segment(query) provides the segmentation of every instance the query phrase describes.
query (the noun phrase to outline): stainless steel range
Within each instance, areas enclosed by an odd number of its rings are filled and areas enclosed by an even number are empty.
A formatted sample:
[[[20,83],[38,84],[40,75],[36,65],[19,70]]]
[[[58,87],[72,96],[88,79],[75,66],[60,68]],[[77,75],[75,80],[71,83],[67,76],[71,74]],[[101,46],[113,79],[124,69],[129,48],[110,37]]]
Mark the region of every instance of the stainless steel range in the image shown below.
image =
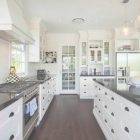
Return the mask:
[[[9,101],[12,98],[16,98],[18,96],[19,98],[19,96],[23,97],[23,139],[26,140],[27,140],[30,135],[32,131],[35,127],[38,120],[38,103],[39,87],[37,83],[35,82],[28,82],[22,81],[24,82],[13,83],[15,84],[8,83],[10,84],[4,84],[0,85],[0,92],[4,97],[5,98],[9,98]]]

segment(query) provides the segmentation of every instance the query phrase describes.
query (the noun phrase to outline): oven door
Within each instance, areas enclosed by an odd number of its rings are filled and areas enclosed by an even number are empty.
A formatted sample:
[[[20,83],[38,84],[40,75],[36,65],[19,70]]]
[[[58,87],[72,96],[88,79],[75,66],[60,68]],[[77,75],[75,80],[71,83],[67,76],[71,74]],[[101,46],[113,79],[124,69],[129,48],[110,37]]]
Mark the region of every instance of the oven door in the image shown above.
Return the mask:
[[[38,120],[38,94],[36,94],[23,104],[23,130],[24,140],[25,140],[27,139],[34,128]]]

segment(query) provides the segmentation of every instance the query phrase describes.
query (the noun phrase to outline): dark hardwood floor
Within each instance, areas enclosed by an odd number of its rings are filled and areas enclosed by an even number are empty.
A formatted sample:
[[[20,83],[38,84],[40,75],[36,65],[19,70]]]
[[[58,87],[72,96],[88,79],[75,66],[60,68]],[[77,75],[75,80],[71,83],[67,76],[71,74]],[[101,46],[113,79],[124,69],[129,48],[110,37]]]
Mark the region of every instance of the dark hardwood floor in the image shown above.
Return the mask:
[[[105,140],[105,138],[92,113],[93,105],[93,100],[80,100],[78,95],[59,95],[57,96],[56,96],[52,103],[43,120],[41,124],[38,128],[34,130],[29,140]]]

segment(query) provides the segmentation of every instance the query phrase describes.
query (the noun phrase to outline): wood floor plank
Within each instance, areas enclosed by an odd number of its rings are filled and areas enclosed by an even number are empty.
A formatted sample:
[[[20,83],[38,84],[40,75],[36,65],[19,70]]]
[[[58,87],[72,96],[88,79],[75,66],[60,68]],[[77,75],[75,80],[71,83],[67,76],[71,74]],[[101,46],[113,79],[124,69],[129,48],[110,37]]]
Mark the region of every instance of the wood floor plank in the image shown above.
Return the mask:
[[[30,140],[105,140],[105,138],[95,118],[92,113],[93,105],[93,100],[80,100],[78,95],[60,95],[56,96],[45,116],[40,126],[36,129],[34,131],[29,139]]]

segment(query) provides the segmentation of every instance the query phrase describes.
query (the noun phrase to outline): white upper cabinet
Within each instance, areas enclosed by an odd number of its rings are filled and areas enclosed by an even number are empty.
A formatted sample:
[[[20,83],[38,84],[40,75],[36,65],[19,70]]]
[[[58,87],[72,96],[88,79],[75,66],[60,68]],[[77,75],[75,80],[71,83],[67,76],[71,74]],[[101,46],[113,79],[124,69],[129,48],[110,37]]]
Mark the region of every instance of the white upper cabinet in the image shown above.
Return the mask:
[[[30,24],[30,28],[32,35],[35,40],[35,43],[29,46],[28,57],[29,55],[29,62],[44,62],[44,55],[47,42],[47,30],[45,22],[43,21],[39,18],[35,18],[31,20]]]
[[[15,42],[17,41],[23,43],[33,43],[34,40],[33,40],[29,31],[29,30],[25,16],[23,13],[23,10],[21,0],[1,0],[0,3],[0,37],[7,41],[11,42]]]

